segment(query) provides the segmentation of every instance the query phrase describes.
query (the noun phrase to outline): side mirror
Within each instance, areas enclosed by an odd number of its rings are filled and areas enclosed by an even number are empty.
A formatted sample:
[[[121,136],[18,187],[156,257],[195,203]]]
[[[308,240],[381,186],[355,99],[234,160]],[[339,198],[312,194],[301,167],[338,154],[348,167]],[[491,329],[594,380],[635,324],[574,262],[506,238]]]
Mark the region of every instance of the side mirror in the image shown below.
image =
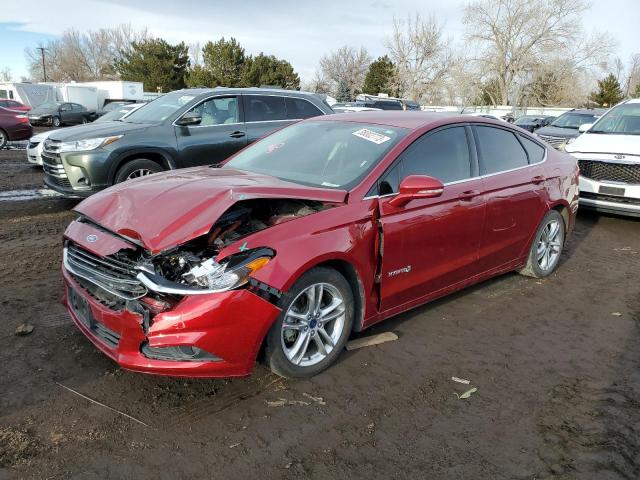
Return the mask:
[[[188,112],[174,123],[180,126],[192,126],[201,124],[202,119],[201,115],[195,112]]]
[[[589,130],[593,125],[593,123],[586,123],[588,124],[583,124],[579,126],[579,129],[578,129],[580,133],[583,133]]]
[[[404,178],[400,183],[398,195],[394,196],[388,203],[394,207],[398,208],[404,206],[412,200],[439,197],[444,192],[444,184],[439,180],[430,176],[418,175],[411,175]]]

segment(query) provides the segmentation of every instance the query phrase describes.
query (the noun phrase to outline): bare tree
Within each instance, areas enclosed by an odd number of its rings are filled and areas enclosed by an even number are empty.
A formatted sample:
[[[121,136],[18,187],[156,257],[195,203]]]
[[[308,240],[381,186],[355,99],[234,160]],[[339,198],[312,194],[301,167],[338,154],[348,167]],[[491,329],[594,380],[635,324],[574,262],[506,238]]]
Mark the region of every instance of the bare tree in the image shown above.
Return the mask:
[[[442,26],[433,15],[424,20],[417,12],[414,16],[409,15],[405,20],[394,18],[393,25],[393,34],[387,41],[387,46],[391,60],[396,65],[397,73],[396,85],[401,95],[417,100],[423,100],[427,97],[439,96],[446,78],[451,68],[453,59],[449,41],[442,38]]]
[[[200,42],[197,42],[189,44],[189,49],[190,67],[193,68],[197,66],[201,67],[203,65],[202,52],[202,48]]]
[[[330,53],[321,58],[319,63],[320,69],[317,75],[318,79],[323,81],[318,83],[319,87],[323,83],[328,84],[330,93],[336,96],[353,96],[361,91],[368,67],[372,60],[366,49],[362,46],[359,50],[350,46],[344,46]]]
[[[126,52],[130,49],[133,41],[145,39],[148,35],[146,30],[138,31],[133,30],[130,25],[123,25],[110,29],[103,29],[82,33],[74,29],[65,31],[60,39],[50,41],[45,45],[39,45],[45,49],[45,65],[47,73],[47,79],[55,82],[66,81],[86,81],[119,78],[114,68],[114,63]],[[37,49],[27,49],[25,53],[32,78],[37,79],[43,78],[41,52]]]
[[[11,82],[13,79],[12,71],[9,67],[5,67],[0,70],[0,81],[7,82]]]
[[[559,51],[567,52],[567,45],[575,46],[581,35],[581,15],[588,7],[587,0],[474,0],[466,6],[463,21],[467,28],[467,43],[479,46],[479,51],[476,59],[482,72],[488,77],[496,81],[500,91],[500,103],[507,104],[517,95],[523,83],[530,79],[531,74],[544,58]],[[593,58],[596,52],[591,51],[588,58],[585,54],[585,45],[581,44],[577,50],[581,53],[581,58],[575,57],[572,62],[577,65],[586,63],[589,58]],[[587,45],[595,48],[596,43]]]

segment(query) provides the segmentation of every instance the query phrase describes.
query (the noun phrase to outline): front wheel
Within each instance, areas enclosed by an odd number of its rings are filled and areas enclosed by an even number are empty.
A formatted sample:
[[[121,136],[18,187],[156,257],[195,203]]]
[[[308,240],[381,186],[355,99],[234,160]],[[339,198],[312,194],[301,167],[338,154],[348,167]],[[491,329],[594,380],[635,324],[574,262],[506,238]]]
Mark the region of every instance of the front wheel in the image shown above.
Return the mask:
[[[4,130],[0,129],[0,150],[4,148],[6,146],[8,139],[8,137]]]
[[[89,123],[89,119],[87,117],[83,117],[81,122],[82,124],[86,124]]]
[[[61,125],[61,121],[59,117],[55,116],[52,119],[52,126],[55,127],[60,127]]]
[[[119,169],[114,180],[114,184],[120,183],[129,180],[142,177],[163,171],[163,169],[159,164],[149,159],[136,159],[127,162]]]
[[[310,377],[326,369],[337,359],[347,342],[353,322],[354,312],[353,294],[347,281],[340,273],[330,268],[316,267],[304,274],[287,293],[282,296],[279,303],[282,312],[268,333],[266,344],[266,357],[272,371],[279,375],[290,378],[301,378]]]
[[[544,217],[537,231],[531,246],[526,266],[519,273],[524,275],[539,278],[543,278],[548,276],[557,268],[565,240],[565,224],[563,219],[559,212],[555,210],[551,210]]]

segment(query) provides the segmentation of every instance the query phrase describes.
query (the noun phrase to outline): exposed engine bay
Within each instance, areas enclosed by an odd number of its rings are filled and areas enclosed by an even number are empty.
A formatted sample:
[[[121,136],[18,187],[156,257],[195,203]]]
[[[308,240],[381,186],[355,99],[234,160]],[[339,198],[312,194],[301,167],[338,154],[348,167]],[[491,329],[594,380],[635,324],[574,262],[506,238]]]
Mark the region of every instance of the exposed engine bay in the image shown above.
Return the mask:
[[[174,282],[200,286],[206,288],[213,288],[225,286],[233,280],[229,278],[221,284],[212,280],[224,277],[223,273],[270,254],[263,249],[249,250],[235,254],[221,265],[213,260],[223,248],[244,237],[264,229],[304,216],[309,215],[330,207],[330,205],[321,202],[292,199],[257,199],[237,202],[219,218],[207,234],[177,248],[171,252],[162,254],[153,259],[154,270],[165,279]],[[259,262],[250,266],[262,266]]]

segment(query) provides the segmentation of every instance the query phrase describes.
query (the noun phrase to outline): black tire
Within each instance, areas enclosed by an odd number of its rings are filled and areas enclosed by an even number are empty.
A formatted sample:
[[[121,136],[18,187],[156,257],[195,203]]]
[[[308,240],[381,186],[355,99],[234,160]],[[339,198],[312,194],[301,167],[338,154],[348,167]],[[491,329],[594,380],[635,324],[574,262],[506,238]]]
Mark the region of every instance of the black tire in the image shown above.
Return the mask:
[[[82,124],[86,124],[89,123],[89,119],[87,117],[83,117],[81,122]]]
[[[0,129],[0,150],[4,148],[6,145],[8,141],[8,136],[6,132],[4,130]]]
[[[267,335],[265,353],[266,361],[273,372],[281,376],[289,378],[306,378],[316,375],[333,364],[342,351],[350,335],[353,323],[354,313],[353,293],[347,280],[337,271],[327,267],[315,267],[304,274],[298,279],[291,289],[280,298],[278,305],[283,311],[272,326]],[[304,292],[313,286],[319,284],[332,286],[341,295],[344,303],[344,316],[340,315],[341,319],[332,325],[335,329],[340,322],[343,326],[338,330],[333,330],[331,335],[340,336],[330,351],[317,363],[305,366],[297,365],[290,360],[285,352],[283,325],[290,307]],[[322,323],[317,323],[314,327],[322,328]],[[325,338],[317,331],[318,338]],[[317,349],[316,345],[311,345],[312,349]],[[303,335],[299,331],[296,335]]]
[[[51,123],[53,127],[60,127],[62,124],[61,119],[57,116],[53,116],[55,117],[52,117]]]
[[[125,164],[120,167],[115,176],[114,180],[114,184],[120,183],[133,178],[138,178],[138,176],[133,177],[137,171],[147,171],[151,174],[163,171],[163,168],[157,163],[148,159],[135,159],[125,163]],[[146,175],[138,175],[140,176],[145,176]]]
[[[543,278],[547,277],[553,273],[559,264],[561,254],[564,246],[566,235],[566,226],[562,216],[557,210],[551,210],[545,216],[541,222],[537,230],[531,245],[526,266],[519,271],[520,274],[536,278]],[[547,245],[546,249],[551,245],[557,245],[552,248],[553,254],[553,260],[546,263],[540,259],[540,249],[543,244]],[[548,235],[549,225],[553,222],[558,225],[557,239],[552,242],[544,239],[546,230]]]

